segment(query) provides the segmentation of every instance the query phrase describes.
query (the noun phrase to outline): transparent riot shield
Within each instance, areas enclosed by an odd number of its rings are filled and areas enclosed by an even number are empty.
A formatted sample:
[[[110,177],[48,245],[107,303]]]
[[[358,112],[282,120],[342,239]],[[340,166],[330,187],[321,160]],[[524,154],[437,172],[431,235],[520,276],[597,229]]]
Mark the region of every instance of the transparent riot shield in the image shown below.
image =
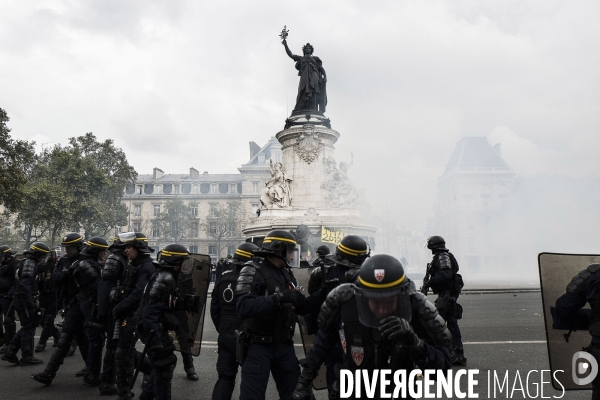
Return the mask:
[[[307,324],[303,316],[298,316],[298,323],[303,344],[304,351],[306,355],[313,345],[315,335],[308,334]],[[303,294],[308,297],[308,285],[310,274],[314,268],[310,267],[311,268],[302,268],[294,269],[293,273],[298,283],[303,289]],[[326,377],[326,370],[325,365],[322,365],[317,377],[313,382],[313,389],[318,390],[322,390],[327,388]]]
[[[189,259],[185,261],[178,278],[178,296],[176,308],[180,326],[178,331],[169,333],[175,338],[174,343],[177,351],[190,353],[194,356],[199,356],[201,347],[204,319],[211,273],[210,258],[208,255],[196,254],[191,253]]]
[[[557,254],[553,253],[541,253],[538,257],[540,280],[548,349],[548,354],[553,378],[552,383],[554,388],[560,391],[563,386],[565,390],[572,390],[591,389],[591,384],[583,385],[575,383],[575,379],[586,371],[574,369],[578,363],[575,354],[582,351],[582,348],[589,346],[591,339],[586,323],[580,323],[576,326],[566,326],[553,316],[554,307],[558,298],[566,293],[566,287],[577,274],[591,264],[600,262],[600,255]],[[589,311],[589,305],[585,305],[588,310],[581,310],[579,314],[585,319],[586,311]]]

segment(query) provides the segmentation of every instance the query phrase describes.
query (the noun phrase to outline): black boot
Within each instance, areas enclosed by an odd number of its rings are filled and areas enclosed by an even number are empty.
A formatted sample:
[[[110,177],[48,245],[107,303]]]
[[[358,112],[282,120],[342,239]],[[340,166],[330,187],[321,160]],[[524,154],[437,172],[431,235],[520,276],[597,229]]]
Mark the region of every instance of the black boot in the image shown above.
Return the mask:
[[[181,352],[182,357],[185,371],[189,380],[198,381],[199,377],[195,370],[193,362],[193,356],[189,353],[185,353]]]
[[[18,350],[16,346],[14,345],[9,345],[1,359],[2,360],[15,364],[19,364],[19,359],[16,354]]]
[[[84,376],[84,381],[88,387],[96,387],[100,386],[101,382],[100,374],[92,371],[90,371]]]
[[[35,347],[35,352],[40,352],[44,351],[47,344],[40,339],[40,340],[36,346]]]
[[[114,385],[110,383],[104,382],[99,385],[99,389],[101,397],[102,396],[112,396],[117,394],[117,390],[115,386]]]
[[[84,377],[88,374],[89,370],[89,368],[87,367],[85,367],[75,373],[75,376],[78,377]]]
[[[50,385],[69,350],[73,338],[74,337],[66,333],[62,333],[55,349],[43,373],[33,374],[31,378],[46,385]]]
[[[27,341],[27,342],[22,344],[21,353],[22,351],[22,357],[20,361],[20,366],[25,366],[41,364],[43,363],[43,361],[33,356],[33,346],[34,340],[32,336],[31,340]]]
[[[452,365],[461,366],[466,366],[467,364],[467,360],[464,356],[464,354],[454,353],[450,355],[452,356],[451,357]]]
[[[67,354],[67,356],[73,356],[77,348],[77,344],[74,340],[72,344],[71,344]]]

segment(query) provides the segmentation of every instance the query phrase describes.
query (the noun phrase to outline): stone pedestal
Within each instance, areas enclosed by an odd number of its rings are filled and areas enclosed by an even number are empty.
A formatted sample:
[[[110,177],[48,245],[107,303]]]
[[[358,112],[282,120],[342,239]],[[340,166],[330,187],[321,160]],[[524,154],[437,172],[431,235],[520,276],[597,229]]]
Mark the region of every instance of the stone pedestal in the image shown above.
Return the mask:
[[[281,208],[270,205],[262,208],[260,217],[254,218],[242,231],[247,237],[261,237],[273,229],[295,230],[301,224],[309,227],[311,234],[320,236],[322,226],[332,229],[341,229],[344,235],[355,234],[371,238],[376,229],[364,221],[359,212],[356,199],[356,192],[347,179],[346,174],[347,167],[342,166],[338,167],[334,156],[335,144],[341,135],[331,128],[329,121],[323,114],[311,112],[295,112],[286,122],[286,128],[275,135],[282,146],[282,169],[288,179],[292,178],[291,185],[293,198],[289,207]]]

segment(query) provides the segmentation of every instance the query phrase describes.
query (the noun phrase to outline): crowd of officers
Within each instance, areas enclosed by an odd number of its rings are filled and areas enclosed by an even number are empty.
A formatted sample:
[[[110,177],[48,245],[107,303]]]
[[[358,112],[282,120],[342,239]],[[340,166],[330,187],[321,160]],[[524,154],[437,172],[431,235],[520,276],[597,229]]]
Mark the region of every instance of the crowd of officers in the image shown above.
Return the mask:
[[[292,272],[300,265],[301,257],[294,233],[276,229],[267,234],[260,247],[248,242],[239,245],[232,258],[226,261],[213,289],[210,307],[211,317],[218,332],[218,379],[213,388],[212,399],[231,399],[239,366],[241,370],[240,399],[264,399],[270,374],[274,380],[281,399],[312,399],[312,383],[324,363],[329,399],[339,398],[339,369],[422,369],[449,370],[453,364],[466,365],[457,323],[457,300],[460,289],[455,285],[458,265],[440,237],[429,238],[427,245],[434,253],[428,285],[440,298],[455,302],[439,311],[406,275],[402,263],[390,255],[370,255],[370,247],[361,237],[345,236],[331,255],[328,246],[319,246],[305,295]],[[45,243],[32,243],[20,262],[15,262],[14,252],[6,246],[0,247],[0,305],[4,318],[4,340],[2,360],[21,365],[34,365],[43,363],[34,356],[34,332],[41,322],[43,329],[35,351],[43,351],[49,338],[53,336],[55,349],[44,370],[30,376],[36,381],[50,386],[67,355],[78,347],[86,366],[80,373],[88,386],[98,386],[102,395],[117,395],[119,399],[130,399],[138,370],[145,374],[139,399],[170,399],[173,371],[177,362],[174,343],[168,332],[180,329],[173,299],[177,298],[177,277],[189,253],[183,245],[171,244],[162,249],[158,263],[149,256],[153,251],[143,234],[130,232],[117,236],[110,247],[104,238],[94,237],[86,241],[77,233],[66,234],[61,244],[67,253],[57,260],[50,259],[51,251]],[[299,316],[303,316],[307,334],[314,335],[314,344],[301,361],[297,359],[292,339]],[[190,354],[182,350],[185,370],[189,379],[198,380]],[[61,332],[53,325],[59,309],[64,310]],[[146,345],[142,354],[134,346],[139,339]],[[15,333],[15,311],[19,317],[21,329]]]

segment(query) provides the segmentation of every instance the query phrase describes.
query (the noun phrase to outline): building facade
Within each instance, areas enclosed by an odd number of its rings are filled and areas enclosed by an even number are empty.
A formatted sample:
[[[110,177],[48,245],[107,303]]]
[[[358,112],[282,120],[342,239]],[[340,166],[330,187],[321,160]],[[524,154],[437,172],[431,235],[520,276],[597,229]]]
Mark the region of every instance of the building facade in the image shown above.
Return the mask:
[[[502,157],[499,143],[493,147],[485,137],[465,137],[458,142],[442,176],[438,179],[438,193],[435,206],[435,216],[428,228],[428,236],[437,235],[444,237],[448,247],[457,258],[462,269],[471,272],[485,272],[514,262],[514,255],[505,240],[504,217],[508,208],[515,179],[515,174]]]
[[[273,137],[265,146],[261,147],[254,142],[250,142],[250,160],[239,168],[240,174],[211,174],[207,172],[200,173],[197,169],[191,167],[188,174],[166,174],[159,168],[154,168],[153,174],[139,174],[137,181],[126,188],[123,200],[129,211],[128,225],[117,228],[121,231],[131,231],[142,232],[148,236],[149,245],[157,251],[161,249],[172,241],[171,237],[166,235],[158,219],[165,211],[165,203],[177,197],[188,207],[190,220],[185,222],[188,228],[180,241],[193,252],[211,255],[215,259],[234,253],[235,247],[245,240],[240,230],[252,219],[256,217],[261,191],[269,177],[269,161],[272,157],[274,162],[281,159],[281,144]],[[217,231],[218,219],[214,210],[230,206],[234,204],[240,208],[239,225],[224,237],[218,237]]]

